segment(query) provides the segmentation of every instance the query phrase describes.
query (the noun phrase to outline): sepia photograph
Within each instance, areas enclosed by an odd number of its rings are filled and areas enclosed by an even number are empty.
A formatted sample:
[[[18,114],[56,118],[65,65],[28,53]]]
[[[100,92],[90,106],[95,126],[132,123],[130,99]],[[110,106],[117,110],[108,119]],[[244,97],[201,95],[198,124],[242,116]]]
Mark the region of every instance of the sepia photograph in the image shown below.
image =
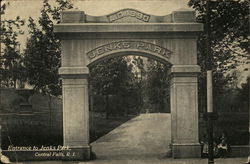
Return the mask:
[[[246,0],[0,0],[0,163],[27,164],[138,164],[250,164],[250,69],[249,34],[250,2]]]

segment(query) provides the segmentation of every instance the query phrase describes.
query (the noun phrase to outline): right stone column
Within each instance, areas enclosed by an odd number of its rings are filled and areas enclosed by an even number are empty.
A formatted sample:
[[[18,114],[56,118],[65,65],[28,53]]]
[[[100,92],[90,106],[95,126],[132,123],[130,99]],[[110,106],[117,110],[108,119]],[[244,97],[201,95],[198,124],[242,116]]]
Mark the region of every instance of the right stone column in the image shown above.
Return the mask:
[[[184,158],[201,157],[201,147],[199,143],[198,122],[198,81],[197,76],[200,71],[200,67],[197,65],[174,65],[171,69],[171,77],[172,75],[171,84],[171,121],[172,143],[172,158]]]

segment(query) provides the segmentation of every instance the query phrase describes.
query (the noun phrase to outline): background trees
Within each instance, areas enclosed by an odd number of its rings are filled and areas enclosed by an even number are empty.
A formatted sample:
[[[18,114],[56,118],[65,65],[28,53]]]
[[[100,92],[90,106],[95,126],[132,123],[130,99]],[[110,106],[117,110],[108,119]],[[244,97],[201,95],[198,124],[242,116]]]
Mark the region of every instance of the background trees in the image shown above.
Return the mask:
[[[249,12],[248,8],[249,6],[249,2],[245,0],[241,0],[233,1],[224,0],[222,1],[214,1],[210,2],[211,13],[210,14],[211,19],[210,22],[211,34],[210,36],[212,44],[212,53],[213,58],[212,67],[218,71],[225,73],[231,69],[235,68],[241,64],[249,64],[245,59],[247,58],[248,54],[248,33],[249,23],[248,25],[249,17]],[[201,23],[206,24],[205,18],[207,13],[206,12],[206,5],[207,1],[203,0],[190,0],[188,4],[197,11],[197,21]],[[206,42],[206,27],[205,30],[200,36],[198,45],[200,63],[203,69],[207,67],[207,66],[202,57],[206,52],[205,40]]]
[[[13,20],[2,20],[1,18],[1,23],[0,28],[1,44],[0,49],[1,47],[0,62],[0,87],[16,87],[16,83],[18,79],[19,80],[23,81],[24,80],[23,76],[24,72],[24,69],[22,63],[22,57],[20,49],[20,44],[18,40],[17,39],[18,35],[22,35],[23,33],[21,27],[24,26],[24,20],[23,20],[18,16]],[[1,13],[0,11],[1,17],[5,12],[5,10],[9,3],[5,3],[1,5]]]
[[[215,99],[223,92],[226,87],[231,87],[234,79],[236,78],[232,72],[236,70],[248,71],[249,60],[247,60],[249,54],[248,49],[248,33],[249,23],[248,25],[249,17],[248,18],[249,12],[248,8],[249,6],[249,2],[244,0],[230,1],[224,0],[222,1],[214,1],[210,2],[211,13],[210,18],[211,16],[210,25],[211,33],[210,37],[211,41],[212,55],[212,67],[214,71],[214,93]],[[205,77],[206,79],[206,72],[208,65],[206,58],[207,49],[206,48],[206,40],[207,38],[206,33],[207,29],[205,28],[203,33],[199,36],[198,43],[198,64],[201,66],[202,72],[199,78],[199,91],[200,99],[205,99],[205,93],[204,93],[206,86]],[[194,8],[197,12],[197,21],[201,23],[206,24],[206,5],[207,1],[203,0],[190,0],[188,3],[190,7]]]
[[[114,58],[111,58],[103,61],[95,65],[90,68],[90,81],[96,92],[103,95],[108,94],[114,94],[118,92],[119,88],[123,87],[125,84],[129,83],[129,80],[132,80],[131,70],[131,66],[127,63],[128,58],[124,57],[118,57]]]
[[[126,112],[127,108],[125,107],[128,103],[126,98],[133,87],[133,74],[131,71],[132,67],[128,63],[130,59],[126,57],[117,57],[113,58],[107,59],[98,63],[90,68],[90,75],[89,80],[92,87],[92,93],[100,96],[94,96],[97,100],[93,100],[98,103],[95,105],[99,106],[99,110],[103,110],[104,105],[105,107],[107,119],[110,113],[122,114],[122,113]]]
[[[201,66],[202,72],[199,78],[199,108],[201,112],[206,112],[206,71],[208,67],[211,66],[213,70],[214,98],[214,108],[219,116],[216,122],[215,130],[221,131],[225,130],[229,132],[229,136],[233,144],[242,144],[248,142],[248,116],[249,112],[248,108],[249,104],[244,96],[241,96],[245,86],[250,85],[245,83],[242,87],[238,84],[242,83],[241,76],[245,75],[249,77],[249,51],[248,47],[249,37],[249,1],[245,0],[223,0],[219,1],[210,1],[210,6],[211,10],[210,17],[210,27],[211,33],[210,37],[211,41],[211,54],[212,60],[209,66],[206,59],[207,50],[206,46],[207,34],[206,25],[203,34],[202,32],[198,39],[198,64]],[[209,1],[203,0],[190,0],[188,4],[197,11],[197,21],[206,24],[206,3]],[[241,141],[238,140],[239,136],[241,137]]]
[[[24,64],[28,83],[32,86],[35,91],[49,96],[48,102],[49,112],[49,136],[50,142],[53,142],[52,129],[52,96],[61,96],[61,83],[59,77],[58,70],[60,66],[61,54],[60,44],[60,40],[56,37],[53,31],[53,27],[54,23],[59,23],[60,19],[60,11],[74,7],[69,1],[60,0],[56,0],[56,6],[51,6],[48,1],[49,0],[44,0],[40,16],[37,23],[33,18],[29,17],[28,24],[29,32],[30,36],[27,41],[25,50],[24,55]]]
[[[135,56],[129,56],[127,57],[121,57],[109,59],[103,61],[93,66],[90,70],[90,82],[96,95],[105,95],[106,97],[105,101],[107,106],[105,107],[112,111],[106,111],[107,113],[109,112],[113,113],[117,112],[121,114],[124,113],[128,114],[128,112],[132,114],[144,112],[170,112],[169,91],[169,78],[170,80],[169,71],[170,65],[165,65],[161,63],[151,59],[143,57]],[[100,102],[100,96],[98,100],[93,100],[100,104],[104,102]]]
[[[146,102],[148,107],[151,112],[170,112],[170,69],[171,65],[169,64],[164,64],[154,60],[150,59],[148,59],[146,63],[146,77],[144,80],[144,85],[145,83],[144,90],[144,96],[148,98],[148,102]]]
[[[43,93],[52,95],[57,96],[61,94],[61,86],[58,73],[58,69],[60,66],[60,57],[61,53],[60,46],[60,42],[53,32],[53,27],[54,23],[58,23],[60,20],[60,16],[59,12],[65,9],[69,9],[73,7],[73,5],[67,1],[60,0],[56,0],[56,6],[51,6],[48,2],[48,0],[44,0],[43,5],[41,12],[41,16],[38,19],[38,25],[31,16],[28,21],[29,32],[30,36],[27,41],[24,58],[24,63],[29,84],[33,86],[35,90]]]

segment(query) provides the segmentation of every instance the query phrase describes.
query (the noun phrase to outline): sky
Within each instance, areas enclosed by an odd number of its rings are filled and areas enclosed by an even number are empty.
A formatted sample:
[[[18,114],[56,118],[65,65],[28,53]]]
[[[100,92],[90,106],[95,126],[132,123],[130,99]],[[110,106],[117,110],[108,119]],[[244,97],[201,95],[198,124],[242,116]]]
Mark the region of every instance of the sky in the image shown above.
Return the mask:
[[[175,10],[179,8],[183,8],[188,7],[187,4],[188,0],[114,0],[71,0],[71,1],[74,5],[76,7],[81,10],[84,10],[87,14],[96,16],[99,15],[103,15],[108,14],[114,11],[125,8],[132,8],[140,10],[149,14],[160,15],[165,15],[171,13],[171,11]],[[41,7],[42,3],[42,0],[5,0],[3,1],[10,2],[10,5],[7,12],[6,13],[7,17],[14,17],[18,15],[25,17],[31,16],[36,17],[39,15],[39,11]],[[53,4],[55,0],[49,0],[50,3]]]
[[[108,14],[124,8],[131,8],[136,9],[145,13],[153,15],[169,15],[172,11],[177,10],[181,8],[189,8],[187,5],[188,0],[115,0],[117,1],[111,0],[71,0],[75,7],[79,9],[79,10],[83,10],[86,14],[95,16],[99,16]],[[3,14],[3,19],[14,19],[18,16],[26,20],[26,24],[23,28],[25,34],[19,37],[19,41],[21,42],[21,49],[25,48],[25,45],[28,35],[27,21],[30,16],[35,20],[39,17],[42,4],[43,0],[5,0],[2,2],[9,2],[9,4],[4,15]],[[48,0],[52,5],[55,4],[55,0]]]

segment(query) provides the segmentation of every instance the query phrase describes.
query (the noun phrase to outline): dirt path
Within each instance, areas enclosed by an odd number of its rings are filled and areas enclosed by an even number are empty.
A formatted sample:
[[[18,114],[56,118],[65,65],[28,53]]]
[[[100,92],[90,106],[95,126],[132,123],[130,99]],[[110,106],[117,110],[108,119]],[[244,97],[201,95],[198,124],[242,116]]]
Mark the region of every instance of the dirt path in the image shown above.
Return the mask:
[[[133,119],[126,122],[91,144],[92,145],[92,149],[96,154],[98,159],[121,159],[128,158],[130,159],[151,158],[153,157],[160,158],[166,155],[169,150],[169,145],[171,141],[171,115],[163,113],[158,113],[156,114],[143,114]]]

